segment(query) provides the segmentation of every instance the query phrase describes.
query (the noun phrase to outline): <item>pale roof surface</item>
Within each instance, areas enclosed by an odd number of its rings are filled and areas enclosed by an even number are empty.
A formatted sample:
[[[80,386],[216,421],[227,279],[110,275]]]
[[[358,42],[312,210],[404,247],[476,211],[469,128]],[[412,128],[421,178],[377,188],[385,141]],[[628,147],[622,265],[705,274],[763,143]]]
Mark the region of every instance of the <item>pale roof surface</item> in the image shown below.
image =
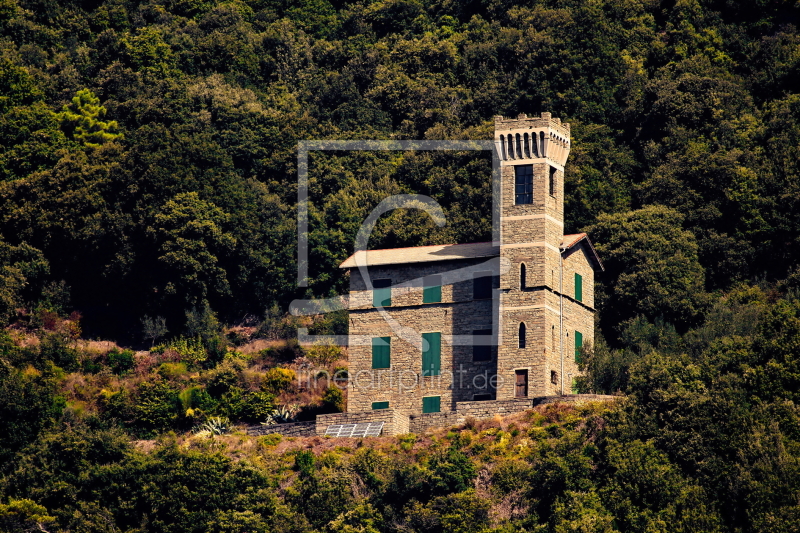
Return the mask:
[[[360,259],[365,257],[367,266],[416,263],[490,257],[499,256],[499,249],[493,246],[491,242],[439,245],[389,249],[360,251],[350,257],[341,264],[339,268],[357,268],[356,259],[357,255]]]
[[[453,244],[361,251],[352,255],[341,264],[339,268],[357,268],[356,257],[366,258],[366,266],[373,266],[418,263],[488,257],[495,257],[499,255],[499,249],[490,242],[481,242],[479,243]],[[586,233],[574,234],[564,235],[562,242],[562,248],[566,250],[585,242],[590,260],[594,262],[599,270],[605,269],[595,249]]]

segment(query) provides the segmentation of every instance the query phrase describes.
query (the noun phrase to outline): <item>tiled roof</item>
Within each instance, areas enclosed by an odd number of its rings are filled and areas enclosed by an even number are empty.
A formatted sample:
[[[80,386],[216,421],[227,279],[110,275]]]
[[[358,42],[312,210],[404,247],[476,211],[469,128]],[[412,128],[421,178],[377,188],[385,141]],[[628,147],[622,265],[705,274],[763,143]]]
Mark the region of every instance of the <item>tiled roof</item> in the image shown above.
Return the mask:
[[[356,257],[360,260],[365,257],[367,266],[417,263],[426,262],[493,257],[499,255],[499,249],[493,246],[491,242],[483,242],[479,243],[455,244],[426,246],[391,249],[360,251],[350,257],[341,264],[339,268],[357,268]]]
[[[563,250],[567,250],[576,246],[585,241],[589,258],[594,262],[597,269],[604,272],[604,266],[597,253],[591,241],[586,233],[580,233],[578,234],[574,234],[564,235],[561,246]]]

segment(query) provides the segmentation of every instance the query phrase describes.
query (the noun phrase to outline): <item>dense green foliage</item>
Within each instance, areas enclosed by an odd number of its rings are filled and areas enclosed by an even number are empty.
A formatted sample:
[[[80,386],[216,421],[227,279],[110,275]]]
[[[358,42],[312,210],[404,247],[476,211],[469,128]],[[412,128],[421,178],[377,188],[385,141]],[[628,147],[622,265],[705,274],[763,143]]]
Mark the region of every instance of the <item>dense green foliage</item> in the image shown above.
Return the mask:
[[[0,339],[0,531],[139,532],[607,532],[789,532],[800,522],[800,47],[798,3],[787,0],[464,0],[95,0],[0,0],[0,321],[14,324]],[[300,358],[337,373],[341,352],[283,342],[299,325],[281,316],[292,298],[341,294],[347,282],[337,265],[350,254],[361,221],[387,194],[420,192],[442,203],[446,225],[415,209],[384,214],[369,241],[373,248],[486,240],[490,234],[488,158],[460,152],[315,152],[309,157],[310,287],[296,289],[297,142],[308,139],[488,139],[493,116],[544,111],[572,123],[573,147],[566,171],[566,232],[589,231],[607,268],[597,285],[600,326],[596,345],[585,349],[581,389],[629,396],[612,408],[538,410],[517,426],[476,423],[424,442],[412,435],[334,452],[310,441],[276,453],[277,437],[171,437],[211,420],[255,423],[266,420],[289,398],[305,399],[301,417],[343,408],[341,390],[323,382],[312,395],[297,388],[294,371],[276,366]],[[78,340],[87,334],[152,347],[150,352],[88,348]],[[304,325],[313,334],[346,332],[346,315],[337,312]],[[253,355],[234,350],[252,334],[276,344]]]
[[[691,264],[635,311],[655,320],[663,303],[665,318],[676,322],[696,320],[703,310],[703,292],[757,276],[782,279],[798,265],[798,110],[797,8],[792,2],[699,0],[660,2],[653,0],[547,2],[378,0],[357,2],[242,0],[227,2],[70,2],[6,0],[0,22],[2,41],[0,120],[0,233],[11,248],[40,254],[49,264],[48,279],[65,281],[90,333],[137,337],[141,318],[160,315],[174,334],[183,329],[187,311],[209,305],[225,322],[302,296],[295,287],[296,145],[300,139],[489,138],[492,115],[547,111],[573,124],[574,148],[567,173],[567,232],[596,227],[600,245],[637,248],[653,234],[671,230]],[[310,166],[312,295],[341,293],[345,281],[336,265],[349,254],[360,222],[387,193],[414,192],[431,196],[444,206],[448,224],[440,228],[426,214],[406,209],[384,216],[370,244],[378,246],[478,240],[488,237],[488,160],[465,153],[313,153]],[[650,204],[668,207],[676,214],[641,218],[637,241],[612,243],[602,231]],[[18,259],[4,257],[3,306],[20,305]],[[640,298],[653,277],[643,270],[623,287],[607,291],[611,303]],[[25,301],[34,301],[43,281],[29,284]],[[678,262],[668,260],[641,267],[651,272]],[[613,310],[604,324],[616,323]]]

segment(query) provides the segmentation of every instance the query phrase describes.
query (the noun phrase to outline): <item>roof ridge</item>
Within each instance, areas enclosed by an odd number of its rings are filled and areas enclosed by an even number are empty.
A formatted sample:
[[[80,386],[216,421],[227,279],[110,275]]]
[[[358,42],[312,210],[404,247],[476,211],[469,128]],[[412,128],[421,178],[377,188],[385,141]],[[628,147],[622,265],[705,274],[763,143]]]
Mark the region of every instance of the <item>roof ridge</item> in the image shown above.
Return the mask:
[[[451,246],[473,245],[480,244],[490,244],[494,241],[481,241],[477,242],[463,243],[458,243],[438,244],[432,245],[412,246],[393,248],[377,249],[357,250],[360,252],[373,252],[395,250],[412,249],[416,249],[432,247]]]

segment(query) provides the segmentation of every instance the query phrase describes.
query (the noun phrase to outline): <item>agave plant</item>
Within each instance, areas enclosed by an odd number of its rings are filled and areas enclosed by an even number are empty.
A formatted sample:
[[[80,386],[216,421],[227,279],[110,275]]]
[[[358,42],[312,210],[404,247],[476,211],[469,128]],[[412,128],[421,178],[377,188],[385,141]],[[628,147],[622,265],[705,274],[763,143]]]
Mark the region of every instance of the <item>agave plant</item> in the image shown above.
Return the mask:
[[[212,417],[205,422],[194,429],[194,436],[209,438],[216,436],[228,434],[231,430],[231,424],[230,420],[224,417]]]
[[[264,422],[260,423],[263,425],[271,425],[296,421],[296,414],[299,409],[298,404],[291,404],[286,406],[280,406],[269,414]]]

